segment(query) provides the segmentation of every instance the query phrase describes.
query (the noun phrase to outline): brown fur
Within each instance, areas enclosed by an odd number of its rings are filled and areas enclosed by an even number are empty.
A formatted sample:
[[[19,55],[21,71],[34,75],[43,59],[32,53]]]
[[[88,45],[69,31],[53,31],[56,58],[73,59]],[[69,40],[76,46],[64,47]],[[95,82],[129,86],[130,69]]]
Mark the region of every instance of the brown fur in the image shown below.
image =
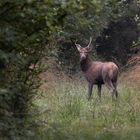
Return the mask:
[[[94,61],[88,56],[89,48],[90,50],[89,46],[84,48],[80,48],[82,47],[78,44],[75,44],[80,54],[80,63],[81,69],[83,72],[85,77],[88,82],[88,100],[91,97],[93,85],[97,85],[98,87],[98,94],[101,99],[101,90],[102,84],[105,84],[111,92],[112,96],[116,95],[115,96],[117,97],[118,96],[117,87],[118,68],[118,67],[115,63],[111,62],[108,62]]]

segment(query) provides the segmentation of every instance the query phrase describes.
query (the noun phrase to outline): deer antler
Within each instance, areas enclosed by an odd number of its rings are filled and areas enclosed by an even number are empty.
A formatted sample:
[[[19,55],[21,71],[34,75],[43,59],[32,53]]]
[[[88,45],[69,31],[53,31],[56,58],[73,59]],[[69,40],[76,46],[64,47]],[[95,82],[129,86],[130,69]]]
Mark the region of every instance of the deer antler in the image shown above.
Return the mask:
[[[78,44],[77,43],[77,39],[74,44],[76,45],[80,45]]]
[[[87,48],[90,48],[90,45],[92,41],[92,37],[90,37],[90,40],[88,46],[87,44]]]
[[[76,39],[75,44],[76,48],[77,46],[78,51],[82,50],[81,49],[81,45],[76,43],[77,41]]]

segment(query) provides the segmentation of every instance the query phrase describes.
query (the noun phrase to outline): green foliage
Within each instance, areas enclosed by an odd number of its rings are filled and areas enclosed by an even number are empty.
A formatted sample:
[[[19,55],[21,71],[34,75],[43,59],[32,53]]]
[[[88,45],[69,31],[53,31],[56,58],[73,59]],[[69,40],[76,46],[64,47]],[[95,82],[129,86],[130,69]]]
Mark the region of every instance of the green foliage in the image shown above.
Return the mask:
[[[98,52],[103,58],[113,52],[112,58],[105,58],[108,59],[112,59],[117,58],[117,62],[124,64],[126,61],[123,62],[124,56],[126,59],[132,42],[137,40],[139,33],[138,26],[139,28],[139,1],[131,0],[133,1],[125,0],[86,0],[44,0],[40,1],[30,0],[6,0],[4,1],[0,1],[0,138],[4,139],[5,138],[14,139],[27,138],[29,139],[35,135],[32,130],[36,124],[34,118],[30,113],[32,109],[32,102],[40,84],[40,80],[38,76],[42,69],[40,64],[41,60],[45,55],[57,57],[58,62],[64,67],[67,66],[68,71],[75,71],[79,62],[76,50],[70,40],[77,41],[83,45],[86,45],[90,35],[95,41],[97,37],[106,38],[105,30],[110,30],[115,31],[115,36],[113,36],[113,40],[107,40],[111,51],[107,52],[104,56],[100,51]],[[81,114],[81,109],[88,106],[92,107],[81,98],[81,94],[76,96],[69,98],[74,91],[69,90],[64,92],[67,93],[65,100],[67,99],[67,102],[61,106],[56,107],[56,116],[52,116],[52,124],[54,119],[62,120],[57,124],[61,127],[61,122],[71,125],[74,120],[77,120]],[[118,29],[118,24],[129,18],[133,23],[122,31],[112,30],[112,23],[114,28]],[[122,34],[126,40],[124,44],[120,45],[121,41],[120,42],[121,36],[116,42],[114,41],[118,35],[118,33],[122,33]],[[137,121],[133,115],[135,116],[135,112],[132,111],[131,115],[131,121],[127,120],[128,122]],[[125,34],[125,29],[130,32],[131,36]],[[99,50],[97,45],[92,54],[96,55],[95,50]],[[127,54],[125,55],[120,55],[120,50]],[[100,41],[101,50],[104,50],[104,47]],[[109,31],[109,35],[112,37],[113,32]],[[115,46],[110,45],[113,42],[115,42]],[[64,94],[60,94],[63,99]],[[66,124],[66,130],[69,130],[67,126]],[[52,132],[48,130],[51,136]],[[135,34],[135,29],[138,35]],[[126,45],[125,48],[121,46]],[[128,51],[122,51],[127,49]],[[57,95],[56,98],[60,98]]]
[[[104,30],[101,35],[101,36],[96,39],[96,42],[98,45],[97,49],[96,47],[97,53],[98,55],[104,58],[104,59],[109,61],[112,60],[119,64],[119,65],[124,66],[127,62],[129,55],[127,54],[130,54],[130,49],[133,43],[138,41],[139,34],[138,33],[140,30],[139,30],[137,25],[133,18],[132,18],[128,17],[130,18],[126,18],[119,20],[121,21],[115,22],[111,22],[106,30],[105,28]]]
[[[73,0],[69,2],[67,1],[64,2],[60,1],[59,5],[59,12],[57,16],[61,13],[63,13],[63,16],[60,15],[63,27],[61,32],[58,32],[58,38],[60,38],[60,42],[58,45],[58,55],[57,57],[64,69],[69,70],[66,72],[73,70],[74,72],[78,64],[78,53],[74,53],[75,50],[73,49],[74,45],[71,40],[75,41],[77,40],[82,46],[86,45],[88,41],[90,36],[92,36],[94,41],[93,42],[93,56],[96,55],[96,50],[98,55],[102,58],[106,60],[114,61],[120,65],[125,65],[128,59],[130,48],[132,46],[133,42],[137,42],[139,37],[140,30],[139,29],[139,9],[140,5],[135,0],[129,1],[125,0],[110,0],[98,1],[94,0],[90,1],[86,1],[86,2],[82,0],[78,1],[73,1]],[[72,58],[71,53],[73,56]]]
[[[46,7],[45,2],[29,1],[28,0],[24,1],[10,0],[0,2],[0,62],[0,138],[4,138],[17,139],[20,137],[24,137],[32,136],[30,125],[31,125],[28,120],[31,117],[29,113],[32,105],[31,101],[33,97],[37,92],[37,90],[40,84],[40,80],[38,75],[41,71],[40,61],[44,55],[45,46],[48,42],[49,31],[46,24]]]

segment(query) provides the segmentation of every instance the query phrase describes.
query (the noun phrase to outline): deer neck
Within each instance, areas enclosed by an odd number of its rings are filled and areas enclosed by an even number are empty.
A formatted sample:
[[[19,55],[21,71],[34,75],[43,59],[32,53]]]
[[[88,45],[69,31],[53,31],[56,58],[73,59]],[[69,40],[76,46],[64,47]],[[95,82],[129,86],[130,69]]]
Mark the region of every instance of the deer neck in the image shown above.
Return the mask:
[[[81,70],[84,72],[86,72],[89,68],[91,66],[92,60],[88,55],[87,58],[81,61],[80,62]]]

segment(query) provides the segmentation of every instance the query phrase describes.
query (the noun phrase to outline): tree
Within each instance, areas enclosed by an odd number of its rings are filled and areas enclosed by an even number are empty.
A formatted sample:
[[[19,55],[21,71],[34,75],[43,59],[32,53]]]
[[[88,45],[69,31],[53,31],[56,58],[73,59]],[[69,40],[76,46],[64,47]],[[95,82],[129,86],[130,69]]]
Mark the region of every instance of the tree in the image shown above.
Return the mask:
[[[46,25],[46,16],[47,6],[45,1],[33,1],[23,0],[19,1],[15,0],[0,1],[0,72],[1,76],[0,85],[0,138],[3,138],[7,137],[13,139],[19,137],[25,137],[29,134],[27,130],[31,131],[29,123],[27,128],[27,124],[26,126],[25,120],[28,120],[30,115],[29,110],[32,103],[32,99],[37,92],[37,90],[40,84],[40,80],[38,78],[38,74],[40,73],[41,69],[39,65],[39,61],[41,60],[44,55],[45,48],[48,51],[46,47],[49,43],[51,28],[48,23],[51,23],[51,19]]]
[[[61,61],[62,66],[66,69],[70,69],[75,71],[77,69],[78,61],[78,57],[74,49],[74,44],[70,43],[72,38],[74,41],[78,40],[81,44],[86,45],[91,35],[95,41],[93,43],[93,55],[105,60],[111,61],[115,61],[118,65],[122,66],[126,64],[129,55],[130,49],[133,43],[138,41],[140,31],[139,28],[139,13],[140,6],[136,0],[129,1],[125,0],[118,0],[90,1],[86,1],[80,0],[82,1],[77,1],[65,2],[65,7],[63,6],[63,11],[61,5],[59,9],[64,12],[62,17],[63,25],[63,31],[59,32],[58,36],[65,36],[61,41],[58,46],[58,60]],[[63,5],[63,3],[59,4]]]

